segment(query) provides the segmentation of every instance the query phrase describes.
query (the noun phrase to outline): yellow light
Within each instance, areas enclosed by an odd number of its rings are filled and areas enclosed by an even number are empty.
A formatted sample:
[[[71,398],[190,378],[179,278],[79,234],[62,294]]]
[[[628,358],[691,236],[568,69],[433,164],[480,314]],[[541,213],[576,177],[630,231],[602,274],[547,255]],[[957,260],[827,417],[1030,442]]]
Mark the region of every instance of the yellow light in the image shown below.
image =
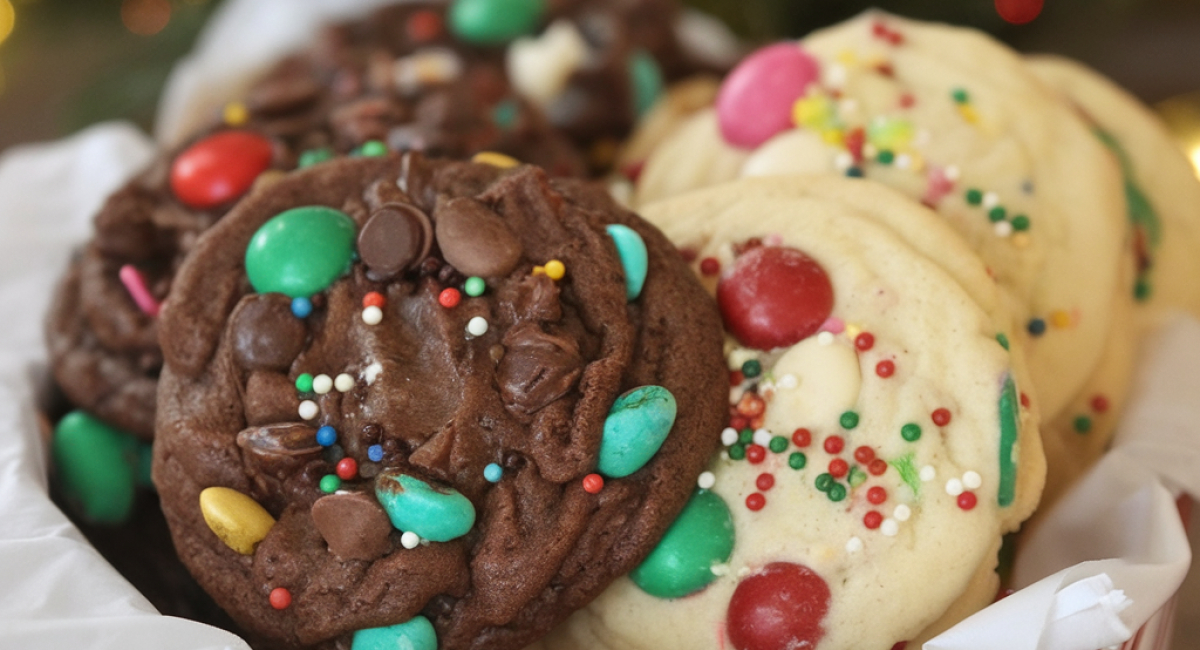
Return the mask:
[[[1198,177],[1200,177],[1200,90],[1192,93],[1172,97],[1157,104],[1155,108],[1166,124],[1171,134],[1189,158]]]
[[[10,1],[11,0],[0,0],[0,43],[3,43],[13,30],[15,23],[15,10]]]
[[[1200,177],[1200,145],[1193,147],[1189,156],[1197,176]]]
[[[171,17],[171,3],[167,0],[123,0],[121,7],[121,19],[126,28],[131,32],[138,35],[149,36],[156,34],[166,27]]]

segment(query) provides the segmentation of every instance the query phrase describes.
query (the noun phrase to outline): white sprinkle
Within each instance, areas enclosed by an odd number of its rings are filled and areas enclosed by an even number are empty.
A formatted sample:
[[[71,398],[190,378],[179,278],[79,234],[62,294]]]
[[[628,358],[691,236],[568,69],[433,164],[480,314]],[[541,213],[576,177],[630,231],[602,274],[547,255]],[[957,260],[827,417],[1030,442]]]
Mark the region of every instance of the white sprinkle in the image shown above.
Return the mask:
[[[383,369],[381,364],[378,362],[374,362],[368,366],[363,372],[363,376],[365,381],[368,386],[372,385],[382,373]]]
[[[362,313],[362,320],[369,325],[375,325],[381,323],[383,316],[383,312],[378,306],[369,306],[364,309]]]
[[[320,374],[313,378],[313,392],[319,395],[327,394],[333,389],[333,380],[327,374]]]
[[[927,145],[931,141],[932,137],[931,131],[927,129],[921,129],[915,134],[914,143],[919,146]]]
[[[352,390],[355,386],[355,380],[349,373],[340,373],[334,380],[334,388],[340,392],[346,392]]]
[[[720,460],[724,461],[728,461],[730,460],[730,456],[726,450],[722,450],[719,454]]]
[[[989,210],[999,205],[999,196],[994,192],[986,192],[982,198],[982,204],[984,208]]]
[[[738,431],[731,427],[727,427],[722,431],[721,438],[722,444],[728,447],[738,442],[739,436]]]
[[[820,345],[825,346],[832,344],[834,340],[834,334],[828,331],[824,331],[819,333],[817,337],[817,341]]]
[[[724,576],[729,574],[730,570],[729,564],[725,563],[711,565],[710,569],[714,576]]]
[[[633,202],[634,184],[625,179],[610,181],[608,188],[610,196],[622,207],[631,208]]]
[[[911,516],[911,511],[910,507],[904,504],[898,504],[893,512],[893,517],[898,521],[907,521]]]
[[[847,97],[839,102],[839,112],[844,116],[850,116],[858,111],[859,106],[858,101]]]
[[[1002,238],[1007,238],[1013,233],[1012,223],[1006,220],[995,223],[993,227],[996,236]]]
[[[319,412],[319,408],[315,401],[309,400],[305,400],[300,403],[298,410],[298,413],[301,418],[305,420],[310,420],[316,417]]]
[[[709,471],[705,471],[700,474],[697,481],[697,484],[700,489],[711,489],[715,484],[715,475]]]
[[[469,335],[473,337],[483,336],[488,331],[489,325],[487,320],[481,316],[477,316],[470,319],[467,326],[466,330]]]
[[[861,551],[863,547],[863,542],[859,537],[855,536],[849,539],[846,544],[845,549],[847,552],[852,554]]]
[[[906,170],[910,168],[912,164],[912,158],[910,154],[903,153],[896,156],[894,160],[894,164],[898,169]]]
[[[953,496],[957,496],[963,493],[964,489],[962,481],[956,478],[952,478],[946,482],[945,489],[947,494]]]
[[[959,168],[955,165],[950,165],[943,170],[943,174],[946,179],[952,181],[957,181],[960,177],[961,172]]]
[[[798,385],[798,378],[793,374],[789,373],[782,376],[778,381],[777,386],[782,389],[795,389]]]
[[[743,389],[739,387],[734,387],[730,389],[730,398],[729,400],[730,404],[737,404],[740,400],[744,393]]]
[[[882,523],[880,527],[882,534],[889,537],[893,537],[897,535],[899,527],[898,523],[895,519],[887,518]]]
[[[837,154],[834,159],[835,168],[839,171],[844,172],[854,165],[854,160],[853,155],[848,152],[844,151]]]
[[[974,471],[968,471],[963,474],[962,482],[965,487],[969,489],[976,489],[982,486],[982,478],[980,474]]]
[[[834,64],[826,67],[825,74],[825,84],[831,88],[840,88],[846,83],[847,75],[847,69],[842,65],[838,64]]]
[[[753,438],[753,443],[767,448],[772,438],[772,433],[764,428],[761,428],[754,431]]]
[[[403,533],[401,536],[401,543],[404,548],[410,550],[416,548],[420,543],[420,537],[414,532],[409,531]]]
[[[928,482],[936,478],[936,471],[934,467],[930,465],[925,465],[927,466],[922,467],[919,474],[920,479],[924,482]]]

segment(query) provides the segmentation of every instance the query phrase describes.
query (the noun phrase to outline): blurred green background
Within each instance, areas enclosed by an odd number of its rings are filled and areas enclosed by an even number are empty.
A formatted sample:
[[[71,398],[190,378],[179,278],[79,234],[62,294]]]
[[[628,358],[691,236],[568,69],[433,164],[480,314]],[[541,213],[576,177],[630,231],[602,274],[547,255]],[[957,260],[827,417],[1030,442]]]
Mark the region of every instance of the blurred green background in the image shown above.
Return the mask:
[[[220,0],[0,0],[0,150],[15,143],[55,138],[101,120],[127,117],[148,128],[153,118],[157,97],[174,61],[187,52],[208,16],[219,7]],[[971,25],[988,31],[1025,51],[1051,51],[1079,58],[1106,73],[1151,103],[1200,88],[1200,0],[1047,0],[1041,16],[1026,26],[1007,25],[999,16],[991,0],[690,0],[691,4],[722,18],[753,41],[798,35],[848,17],[872,5],[909,16]]]

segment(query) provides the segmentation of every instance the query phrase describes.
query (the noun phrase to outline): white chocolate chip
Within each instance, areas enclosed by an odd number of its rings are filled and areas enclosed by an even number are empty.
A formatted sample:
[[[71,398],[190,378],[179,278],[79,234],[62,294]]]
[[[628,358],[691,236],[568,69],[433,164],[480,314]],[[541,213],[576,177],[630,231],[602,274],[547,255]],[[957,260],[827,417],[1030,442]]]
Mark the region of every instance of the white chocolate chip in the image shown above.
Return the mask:
[[[506,64],[509,78],[517,91],[531,102],[543,107],[548,104],[564,90],[567,81],[584,62],[588,55],[588,44],[571,21],[557,20],[548,27],[539,38],[519,38],[508,47]]]
[[[373,362],[363,372],[363,378],[368,386],[372,385],[382,373],[383,370],[382,365],[378,362]]]

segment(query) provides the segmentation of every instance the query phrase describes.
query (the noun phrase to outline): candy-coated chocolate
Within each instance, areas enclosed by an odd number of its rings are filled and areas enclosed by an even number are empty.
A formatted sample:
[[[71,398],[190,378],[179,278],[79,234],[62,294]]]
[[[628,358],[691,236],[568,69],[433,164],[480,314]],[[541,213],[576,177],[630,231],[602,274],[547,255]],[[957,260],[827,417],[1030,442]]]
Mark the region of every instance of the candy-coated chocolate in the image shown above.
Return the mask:
[[[275,519],[258,503],[250,497],[234,489],[223,487],[208,487],[200,493],[199,504],[205,523],[219,539],[233,550],[244,555],[252,555],[256,546],[269,532],[275,523]]]
[[[757,147],[779,133],[792,128],[793,108],[797,100],[803,97],[809,85],[820,78],[819,63],[794,43],[779,43],[761,49],[749,56],[726,77],[716,100],[716,111],[722,135],[729,144],[748,149]]]
[[[127,520],[132,510],[138,471],[138,442],[132,435],[118,430],[83,412],[76,410],[63,417],[56,426],[53,442],[53,456],[59,482],[67,501],[78,507],[82,516],[90,521],[105,524],[117,524]]]
[[[437,542],[445,542],[465,535],[474,524],[476,514],[473,504],[462,494],[451,488],[435,487],[421,480],[394,469],[387,469],[376,478],[375,489],[377,497],[395,528],[402,531],[415,533],[422,538]]]
[[[816,261],[795,248],[764,246],[752,249],[740,256],[718,284],[717,299],[726,327],[741,343],[752,348],[769,350],[794,344],[815,333],[830,315],[833,307],[833,290],[828,276]]]
[[[174,159],[170,176],[171,188],[180,201],[191,208],[210,209],[232,201],[248,191],[261,173],[270,167],[273,154],[273,144],[263,136],[248,131],[222,131],[198,141]]]
[[[354,633],[351,650],[436,650],[438,645],[436,633],[431,623],[426,617],[419,615],[403,623],[384,627],[365,629]]]
[[[1003,507],[1010,506],[1015,499],[1018,467],[1014,450],[1019,437],[1019,404],[1015,386],[1011,378],[1006,378],[998,404],[1000,423],[1000,448],[999,459],[1000,479],[997,496],[998,504]]]
[[[642,386],[620,396],[614,403],[604,424],[597,468],[602,475],[617,478],[630,475],[645,465],[662,446],[675,421],[677,406],[674,396],[667,389],[660,386]]]
[[[736,650],[785,650],[793,648],[816,648],[824,634],[821,622],[829,608],[831,594],[828,586],[822,578],[806,566],[784,562],[775,562],[748,576],[739,583],[729,603],[726,622],[729,639]]]
[[[659,598],[679,598],[700,590],[717,578],[711,567],[729,561],[735,541],[735,531],[730,510],[720,496],[706,490],[698,490],[649,556],[630,574],[630,578],[644,591]]]
[[[389,540],[392,527],[386,513],[371,494],[355,492],[324,496],[315,502],[311,511],[314,524],[328,545],[330,552],[339,557],[354,560],[372,561],[386,554],[392,548]]]
[[[533,32],[537,27],[545,11],[545,0],[456,0],[450,9],[450,27],[455,34],[467,42],[481,44],[500,44]]]
[[[308,206],[290,209],[271,218],[255,234],[247,247],[245,261],[247,276],[255,290],[260,293],[279,292],[294,298],[307,297],[325,290],[336,279],[347,272],[354,257],[355,225],[349,216],[337,210],[321,206]]]
[[[637,299],[643,288],[648,270],[648,253],[644,242],[638,233],[627,226],[617,224],[607,226],[607,232],[613,240],[618,252],[625,274],[627,293],[627,299],[632,301]]]
[[[636,115],[641,116],[648,112],[662,94],[664,89],[664,83],[662,71],[656,60],[646,50],[638,49],[630,55],[628,63],[630,79],[633,90],[634,108]]]

